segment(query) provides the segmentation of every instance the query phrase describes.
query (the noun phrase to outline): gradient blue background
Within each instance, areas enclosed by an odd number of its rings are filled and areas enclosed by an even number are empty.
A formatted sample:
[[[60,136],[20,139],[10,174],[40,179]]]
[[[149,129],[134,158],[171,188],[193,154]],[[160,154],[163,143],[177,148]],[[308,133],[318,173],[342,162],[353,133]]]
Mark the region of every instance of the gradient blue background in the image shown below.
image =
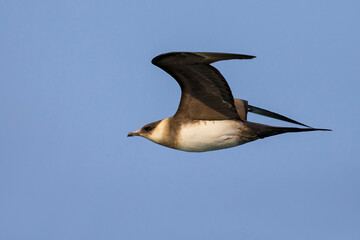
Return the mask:
[[[360,31],[359,1],[278,1],[82,1],[78,0],[52,1],[8,1],[0,2],[0,240],[27,239],[122,239],[126,240],[149,239],[222,239],[277,240],[360,239],[360,151],[359,147]],[[243,53],[257,56],[255,60],[229,61],[214,64],[227,79],[235,97],[247,99],[251,104],[278,112],[315,127],[332,128],[334,132],[317,132],[281,135],[225,150],[203,153],[189,153],[168,149],[141,138],[126,138],[127,133],[149,123],[172,115],[176,110],[180,95],[178,84],[167,74],[150,63],[153,56],[170,51],[209,51]],[[292,125],[251,115],[249,120],[284,126]]]

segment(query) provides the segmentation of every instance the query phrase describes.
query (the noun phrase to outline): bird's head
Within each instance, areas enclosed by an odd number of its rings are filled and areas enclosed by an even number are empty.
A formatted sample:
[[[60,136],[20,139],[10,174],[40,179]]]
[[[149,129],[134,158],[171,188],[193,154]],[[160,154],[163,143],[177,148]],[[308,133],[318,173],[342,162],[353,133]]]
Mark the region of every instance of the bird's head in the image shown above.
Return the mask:
[[[128,137],[136,136],[140,136],[148,139],[152,141],[157,142],[160,128],[159,130],[158,128],[159,124],[162,121],[156,121],[158,122],[154,122],[147,124],[140,129],[139,130],[128,133]]]

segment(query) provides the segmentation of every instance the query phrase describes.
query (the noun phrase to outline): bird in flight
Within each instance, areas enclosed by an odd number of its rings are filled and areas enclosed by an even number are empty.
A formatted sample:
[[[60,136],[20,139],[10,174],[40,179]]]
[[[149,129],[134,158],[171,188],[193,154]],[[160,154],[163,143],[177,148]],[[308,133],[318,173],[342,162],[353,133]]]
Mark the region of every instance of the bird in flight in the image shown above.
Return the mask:
[[[202,152],[234,147],[245,143],[279,134],[290,132],[321,131],[332,131],[328,129],[321,129],[313,128],[279,114],[264,109],[249,105],[246,100],[234,98],[227,82],[218,70],[209,64],[222,60],[237,59],[251,59],[256,57],[254,56],[239,54],[199,52],[172,52],[159,55],[152,60],[152,63],[165,71],[173,77],[178,83],[181,89],[181,98],[179,106],[174,116],[158,121],[147,124],[137,131],[130,132],[127,136],[141,136],[161,145],[171,148],[191,152]],[[303,128],[287,127],[276,127],[247,121],[247,115],[248,111],[254,113],[304,126]]]

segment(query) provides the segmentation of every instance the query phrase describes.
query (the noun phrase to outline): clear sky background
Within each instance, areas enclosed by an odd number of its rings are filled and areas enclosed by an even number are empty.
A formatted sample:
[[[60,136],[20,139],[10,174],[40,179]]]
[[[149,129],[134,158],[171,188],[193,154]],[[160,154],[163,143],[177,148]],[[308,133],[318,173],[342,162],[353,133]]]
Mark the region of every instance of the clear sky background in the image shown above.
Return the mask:
[[[270,1],[87,1],[75,0],[53,1],[28,1],[4,0],[0,5],[0,239],[8,240],[29,239],[43,240],[96,239],[153,240],[216,239],[277,240],[360,239],[360,150],[359,146],[360,96],[360,28],[359,1],[342,0]],[[250,104],[277,112],[314,127],[331,128],[334,132],[317,132],[280,135],[229,149],[204,153],[188,153],[162,147],[142,138],[126,138],[127,133],[148,123],[173,115],[179,102],[180,90],[175,80],[150,62],[156,55],[171,51],[205,51],[228,52],[256,55],[256,60],[228,61],[214,64],[227,79],[235,97],[247,99]],[[251,115],[249,120],[282,126],[292,125]]]

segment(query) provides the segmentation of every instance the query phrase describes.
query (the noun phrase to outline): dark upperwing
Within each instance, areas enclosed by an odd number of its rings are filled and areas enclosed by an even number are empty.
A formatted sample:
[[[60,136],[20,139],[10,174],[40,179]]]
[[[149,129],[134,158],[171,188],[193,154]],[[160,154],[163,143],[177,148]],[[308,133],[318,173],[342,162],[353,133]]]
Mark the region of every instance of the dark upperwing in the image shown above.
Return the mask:
[[[245,100],[235,98],[234,100],[236,109],[242,121],[247,121],[247,113],[250,112],[264,116],[295,124],[301,125],[306,127],[310,127],[309,126],[294,120],[282,115],[272,112],[268,110],[253,106],[248,104],[249,103]]]
[[[152,63],[165,71],[173,77],[177,81],[181,88],[182,93],[180,103],[177,111],[173,118],[177,119],[200,120],[219,120],[234,119],[241,120],[236,109],[233,96],[230,88],[226,81],[219,71],[214,67],[209,64],[220,60],[239,59],[251,59],[256,56],[238,54],[216,53],[206,53],[200,52],[196,53],[186,52],[173,52],[171,53],[161,54],[153,59]]]

